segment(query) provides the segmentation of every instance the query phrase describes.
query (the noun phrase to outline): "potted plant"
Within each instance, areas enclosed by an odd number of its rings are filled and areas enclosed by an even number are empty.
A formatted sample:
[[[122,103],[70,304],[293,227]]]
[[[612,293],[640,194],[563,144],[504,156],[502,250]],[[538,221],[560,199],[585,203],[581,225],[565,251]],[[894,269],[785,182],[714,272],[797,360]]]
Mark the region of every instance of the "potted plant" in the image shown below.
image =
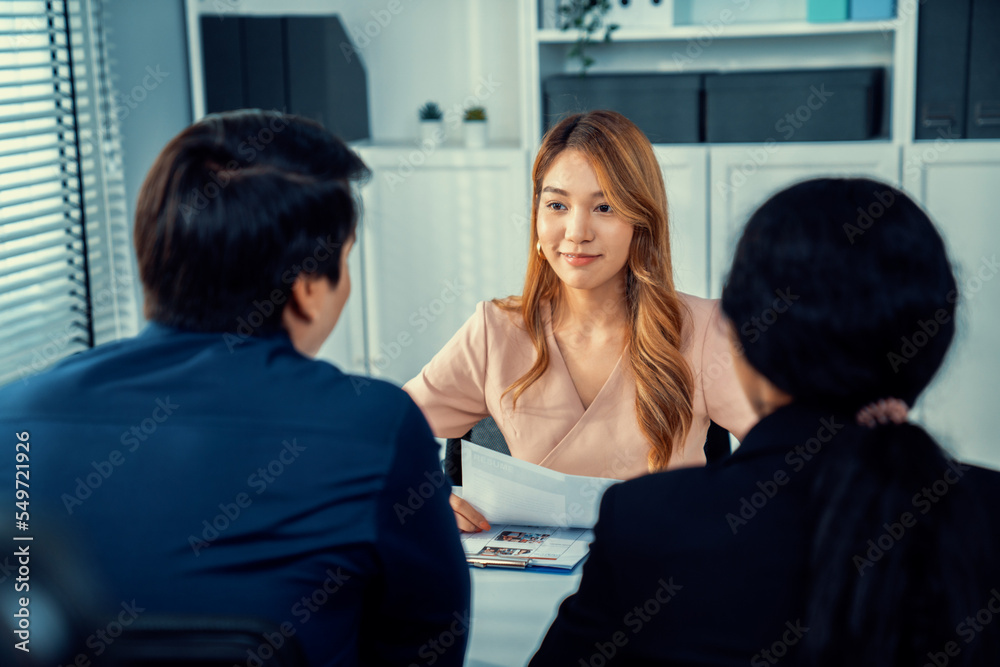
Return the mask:
[[[587,52],[588,47],[596,43],[594,39],[603,31],[602,41],[606,43],[611,41],[613,32],[619,28],[619,24],[609,23],[606,20],[612,4],[610,0],[570,0],[559,3],[558,10],[561,31],[567,31],[573,29],[577,30],[577,40],[567,53],[567,59],[579,59],[581,68],[579,76],[585,76],[588,68],[596,62]]]
[[[423,143],[440,143],[444,138],[443,113],[439,106],[433,101],[429,101],[419,109],[419,115],[421,131],[421,138]]]
[[[485,148],[487,141],[487,120],[485,107],[480,106],[466,108],[464,113],[463,134],[466,148]]]

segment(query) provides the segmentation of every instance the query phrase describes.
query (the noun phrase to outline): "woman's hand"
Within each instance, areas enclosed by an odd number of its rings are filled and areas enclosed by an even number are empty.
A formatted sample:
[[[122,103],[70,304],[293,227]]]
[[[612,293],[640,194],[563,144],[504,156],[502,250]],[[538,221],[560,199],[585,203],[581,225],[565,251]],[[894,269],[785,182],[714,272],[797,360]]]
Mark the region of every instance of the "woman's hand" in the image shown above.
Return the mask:
[[[450,503],[455,515],[459,530],[463,532],[479,532],[482,530],[489,530],[490,526],[483,515],[479,513],[476,509],[462,498],[454,494],[450,495]]]

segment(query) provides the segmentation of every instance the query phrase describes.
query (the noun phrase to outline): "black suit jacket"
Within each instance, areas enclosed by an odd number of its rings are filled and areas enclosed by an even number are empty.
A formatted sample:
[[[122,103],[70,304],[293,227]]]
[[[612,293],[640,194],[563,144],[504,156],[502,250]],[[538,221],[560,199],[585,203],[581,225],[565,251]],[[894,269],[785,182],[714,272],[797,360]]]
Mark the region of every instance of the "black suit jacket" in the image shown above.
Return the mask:
[[[450,485],[439,467],[438,448],[420,411],[405,393],[386,382],[344,374],[329,363],[304,358],[283,334],[234,344],[233,336],[184,332],[152,324],[139,337],[102,346],[68,359],[53,370],[0,388],[0,427],[10,451],[0,461],[0,496],[14,504],[15,433],[24,433],[30,458],[30,529],[17,533],[12,515],[3,532],[11,545],[11,533],[39,536],[31,545],[37,551],[55,550],[41,535],[73,532],[103,571],[110,600],[143,612],[243,614],[267,618],[300,638],[312,665],[408,665],[433,660],[436,665],[461,665],[469,626],[469,576],[449,501]],[[81,651],[93,662],[107,646],[93,637]]]
[[[732,456],[717,464],[650,475],[609,488],[603,499],[595,537],[578,592],[563,602],[558,615],[530,665],[539,667],[603,665],[779,665],[808,631],[804,615],[808,552],[816,517],[808,501],[810,484],[821,467],[824,448],[836,446],[836,435],[856,426],[830,415],[791,405],[780,409],[758,422]],[[971,466],[960,466],[961,483],[976,487],[993,512],[1000,497],[1000,474]],[[783,664],[796,664],[790,656]],[[983,602],[990,596],[986,585]]]

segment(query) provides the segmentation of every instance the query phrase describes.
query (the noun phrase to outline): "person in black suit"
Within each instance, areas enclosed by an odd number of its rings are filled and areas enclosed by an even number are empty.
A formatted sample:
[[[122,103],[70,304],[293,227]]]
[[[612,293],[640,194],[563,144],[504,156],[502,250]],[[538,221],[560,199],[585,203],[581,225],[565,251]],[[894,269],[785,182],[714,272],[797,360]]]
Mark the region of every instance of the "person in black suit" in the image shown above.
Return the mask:
[[[267,618],[281,631],[267,639],[274,646],[296,636],[313,665],[462,665],[469,626],[469,576],[449,502],[450,486],[439,465],[438,447],[421,412],[403,391],[385,382],[347,374],[313,357],[334,327],[351,289],[347,261],[358,218],[351,185],[369,173],[359,157],[315,122],[278,113],[247,110],[208,116],[182,132],[165,147],[148,175],[138,199],[134,237],[149,323],[141,334],[69,358],[50,371],[0,389],[0,428],[12,449],[4,459],[0,495],[14,503],[14,438],[30,459],[30,530],[18,534],[12,517],[4,533],[40,536],[29,545],[34,552],[56,548],[41,536],[72,533],[101,570],[118,611],[103,621],[122,624],[156,613],[238,614]],[[73,664],[100,664],[116,633],[89,637]],[[264,645],[247,654],[247,665],[258,664],[274,650]],[[31,596],[35,614],[43,612],[42,598]]]
[[[739,243],[721,301],[742,386],[761,419],[734,454],[718,464],[651,475],[611,487],[604,496],[594,539],[578,592],[566,599],[530,665],[541,667],[612,665],[993,665],[1000,664],[1000,587],[997,506],[1000,474],[953,460],[923,429],[907,420],[905,414],[940,366],[955,332],[955,307],[960,297],[941,237],[925,213],[902,192],[867,179],[821,179],[798,184],[772,197],[751,217]],[[858,209],[882,211],[867,229],[857,228]]]

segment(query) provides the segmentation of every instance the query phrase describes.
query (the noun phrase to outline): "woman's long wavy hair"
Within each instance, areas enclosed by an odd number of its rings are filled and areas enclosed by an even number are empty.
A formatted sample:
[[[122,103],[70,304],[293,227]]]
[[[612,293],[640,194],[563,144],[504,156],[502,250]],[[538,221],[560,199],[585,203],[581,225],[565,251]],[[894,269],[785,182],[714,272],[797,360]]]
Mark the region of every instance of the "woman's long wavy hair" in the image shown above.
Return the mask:
[[[673,283],[665,187],[660,169],[648,139],[632,122],[617,112],[601,110],[570,116],[546,132],[532,170],[533,193],[529,260],[522,297],[495,301],[500,308],[520,312],[537,354],[533,366],[504,392],[513,394],[513,404],[546,371],[550,358],[545,336],[542,309],[547,300],[555,310],[561,296],[561,282],[552,267],[534,250],[538,241],[537,218],[543,180],[554,161],[564,150],[577,150],[587,157],[608,203],[618,215],[633,226],[623,295],[628,319],[626,342],[629,366],[636,383],[636,413],[641,430],[650,442],[649,466],[652,471],[666,467],[676,442],[683,442],[692,422],[693,374],[680,350],[684,313]]]
[[[911,406],[941,366],[955,333],[958,289],[942,238],[926,214],[903,192],[869,179],[819,179],[801,183],[773,196],[754,213],[742,234],[722,297],[722,310],[741,336],[745,361],[796,402],[848,417],[879,398],[896,397]],[[996,548],[973,481],[958,481],[932,503],[918,496],[961,469],[922,427],[908,422],[866,428],[850,424],[823,452],[809,491],[813,508],[805,623],[811,628],[798,648],[800,664],[822,667],[850,665],[919,665],[956,638],[956,623],[980,607],[996,581],[984,581],[993,564],[982,560]],[[741,326],[772,306],[775,288],[790,286],[798,298],[764,334],[751,341]],[[950,666],[995,665],[999,649],[983,638],[947,657]],[[875,543],[882,549],[885,534],[894,537],[884,554],[872,556]],[[924,341],[915,355],[902,351],[909,340]],[[865,229],[858,225],[860,210],[875,221]]]

